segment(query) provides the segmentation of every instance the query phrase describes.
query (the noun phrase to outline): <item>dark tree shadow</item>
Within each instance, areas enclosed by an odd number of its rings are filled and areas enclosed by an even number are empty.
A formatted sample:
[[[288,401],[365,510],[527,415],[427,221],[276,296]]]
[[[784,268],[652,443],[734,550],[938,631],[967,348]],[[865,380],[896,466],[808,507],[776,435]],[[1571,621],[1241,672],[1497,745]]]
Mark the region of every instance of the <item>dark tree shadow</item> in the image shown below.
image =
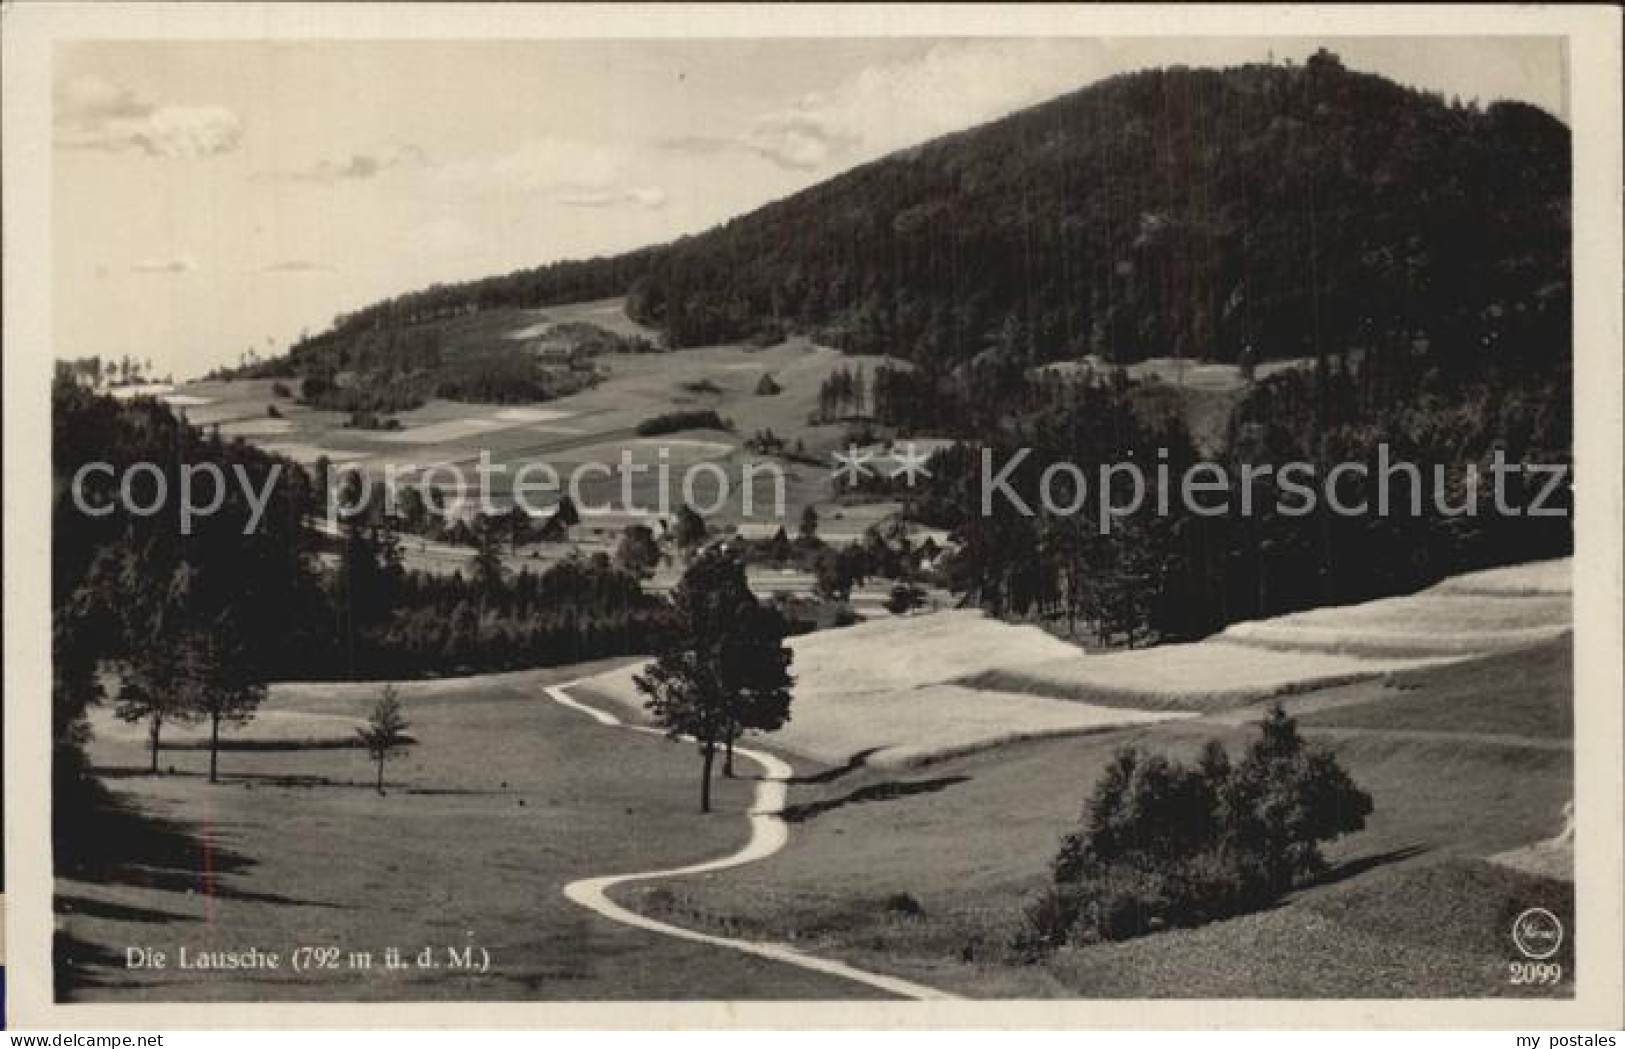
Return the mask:
[[[873,747],[858,752],[851,756],[845,764],[814,774],[792,777],[785,781],[792,785],[812,785],[832,782],[865,767],[869,758],[883,748]]]
[[[118,971],[123,969],[124,959],[105,947],[79,939],[59,929],[53,934],[53,990],[55,1000],[60,1003],[73,1000],[74,992],[84,988],[118,986],[125,986],[125,982],[108,980],[93,974],[93,970]]]
[[[824,813],[847,805],[881,801],[920,794],[935,793],[957,784],[968,781],[971,777],[960,775],[929,780],[881,783],[861,788],[841,797],[822,800],[801,805],[788,806],[780,815],[786,822],[795,823],[804,822]]]
[[[109,920],[142,923],[173,923],[198,921],[195,916],[186,915],[89,898],[58,893],[53,898],[53,911],[58,915],[76,915]]]
[[[285,752],[365,749],[366,744],[358,737],[340,737],[325,739],[303,739],[285,740],[224,737],[219,741],[220,752]],[[212,744],[207,740],[179,740],[161,745],[167,751],[208,751]],[[401,746],[418,746],[418,741],[409,735],[402,735]]]
[[[211,837],[202,825],[160,817],[141,811],[128,796],[106,789],[97,781],[81,784],[68,798],[58,797],[53,813],[53,843],[56,875],[95,884],[133,886],[168,892],[210,894],[215,898],[321,907],[333,905],[238,889],[231,878],[249,871],[256,862]]]
[[[507,796],[517,793],[512,790],[468,788],[404,787],[391,786],[386,783],[388,793],[424,796]],[[369,790],[376,790],[372,784],[361,784]]]
[[[1339,883],[1376,868],[1410,859],[1431,851],[1429,846],[1418,843],[1405,846],[1385,852],[1369,854],[1334,865],[1318,876],[1300,886],[1300,888],[1319,887]]]
[[[198,824],[160,817],[143,811],[130,796],[108,789],[99,779],[86,775],[59,780],[53,799],[53,854],[56,877],[110,888],[137,887],[195,897],[206,894],[219,899],[330,908],[336,905],[241,889],[234,879],[254,867],[254,861],[220,842]],[[60,922],[53,941],[53,987],[57,1001],[70,1001],[81,989],[136,987],[140,982],[115,976],[126,971],[124,958],[103,944],[78,937],[60,923],[76,916],[109,921],[158,924],[197,921],[194,917],[158,909],[59,893],[53,903]]]
[[[234,784],[252,786],[262,784],[275,787],[304,788],[337,785],[354,785],[349,782],[322,775],[236,771],[221,772],[218,786],[228,786]],[[154,775],[148,766],[97,766],[96,776],[102,780],[145,779]],[[206,772],[171,768],[161,774],[164,778],[200,780],[206,778]]]

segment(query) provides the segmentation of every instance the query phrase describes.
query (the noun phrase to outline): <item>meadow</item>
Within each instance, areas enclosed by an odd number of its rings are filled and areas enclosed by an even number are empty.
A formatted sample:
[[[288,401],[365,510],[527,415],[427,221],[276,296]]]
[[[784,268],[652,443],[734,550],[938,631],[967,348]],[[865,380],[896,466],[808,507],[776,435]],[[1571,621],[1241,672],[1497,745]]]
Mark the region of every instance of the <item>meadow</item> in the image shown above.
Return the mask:
[[[850,997],[866,993],[856,985],[615,925],[587,914],[562,896],[563,885],[585,875],[691,862],[730,851],[744,842],[748,781],[719,781],[715,816],[699,817],[692,803],[694,760],[691,746],[606,728],[547,699],[542,688],[594,666],[401,685],[413,746],[389,768],[385,796],[372,790],[372,768],[364,751],[289,747],[223,753],[221,785],[206,783],[206,751],[164,749],[165,776],[146,776],[142,743],[102,732],[90,752],[111,794],[90,822],[72,827],[75,854],[61,854],[56,900],[59,991],[70,1000],[277,1001],[599,999]],[[340,948],[342,966],[303,975],[289,969],[211,972],[127,967],[127,949],[142,946],[175,954],[182,945],[191,952],[254,948],[287,956],[299,946]],[[266,711],[293,719],[357,719],[378,695],[376,684],[276,685]],[[445,950],[470,946],[490,951],[488,973],[447,968]],[[432,946],[441,966],[388,971],[381,959],[390,946],[409,958]],[[353,968],[349,952],[370,953],[371,967]],[[264,738],[263,727],[250,726],[243,739]]]
[[[816,507],[824,539],[837,544],[859,540],[866,528],[899,512],[899,503],[855,504],[835,500],[822,459],[845,442],[846,424],[815,421],[821,384],[837,367],[875,369],[888,358],[849,356],[796,336],[774,346],[722,345],[671,352],[604,352],[590,357],[600,379],[587,389],[531,405],[498,405],[436,399],[392,416],[399,428],[371,430],[350,427],[348,413],[315,409],[277,391],[271,379],[196,382],[158,393],[195,425],[218,428],[223,438],[245,440],[309,466],[324,458],[332,465],[407,484],[423,481],[476,502],[482,453],[489,457],[488,483],[494,510],[509,506],[523,467],[544,464],[556,471],[525,474],[527,504],[538,513],[554,505],[575,477],[582,520],[565,543],[534,543],[505,555],[509,570],[551,562],[574,551],[612,551],[626,525],[669,523],[690,493],[682,482],[696,466],[691,492],[712,530],[770,535],[781,526],[794,535],[803,507]],[[530,335],[560,324],[586,323],[622,336],[654,335],[626,317],[622,300],[610,299],[535,310],[492,310],[443,324],[446,355],[485,353],[495,344],[510,354]],[[405,537],[406,566],[433,572],[468,571],[473,550]],[[673,411],[715,411],[732,429],[689,428],[655,437],[638,435],[639,424]],[[878,614],[891,585],[881,581],[857,588],[855,604]],[[745,447],[748,438],[770,430],[793,455],[761,455]],[[812,576],[792,574],[762,582],[788,594],[811,593]],[[667,571],[652,583],[656,590],[670,587],[676,574]],[[763,376],[771,377],[778,393],[758,392]],[[717,472],[726,476],[727,492],[718,488]],[[282,384],[291,395],[298,383]]]
[[[1067,653],[1054,658],[1010,660],[961,680],[962,685],[993,691],[1011,691],[1110,706],[1209,713],[1243,706],[1265,697],[1288,695],[1538,644],[1563,635],[1572,628],[1571,561],[1560,559],[1460,575],[1420,593],[1239,623],[1203,641],[1089,655]]]
[[[961,611],[885,619],[792,639],[798,683],[789,727],[750,742],[791,760],[787,849],[746,867],[613,889],[615,899],[654,918],[730,936],[789,943],[818,955],[969,996],[1485,996],[1534,992],[1506,984],[1507,922],[1522,906],[1545,905],[1569,923],[1574,911],[1563,842],[1527,849],[1560,833],[1572,789],[1572,675],[1568,638],[1435,665],[1400,665],[1327,688],[1308,680],[1282,700],[1310,740],[1328,746],[1377,804],[1366,829],[1329,846],[1330,872],[1265,912],[1117,944],[1064,949],[1036,964],[1015,957],[1009,943],[1063,833],[1074,825],[1089,787],[1119,747],[1136,746],[1190,759],[1213,737],[1239,753],[1276,688],[1200,710],[1174,711],[1168,697],[1140,708],[968,687],[962,681],[1001,667],[1150,658],[1157,652],[1087,655],[1036,629]],[[562,684],[577,700],[640,719],[634,659],[402,685],[414,745],[389,769],[386,795],[375,794],[365,752],[340,745],[378,693],[375,683],[277,684],[261,718],[230,738],[219,786],[208,785],[198,730],[171,731],[158,776],[146,775],[142,732],[98,717],[91,756],[111,793],[90,827],[73,833],[107,852],[62,859],[57,898],[64,994],[96,1001],[159,989],[174,1000],[841,997],[872,992],[832,978],[614,924],[571,905],[561,890],[578,877],[669,867],[724,855],[743,844],[753,781],[718,779],[718,813],[695,815],[693,745],[608,727],[547,700],[544,686]],[[345,968],[314,984],[292,972],[206,973],[126,967],[127,947],[288,950],[307,944],[369,954],[472,944],[492,952],[490,973]],[[1567,568],[1547,566],[1445,584],[1540,608]]]
[[[1110,733],[1021,741],[904,770],[856,764],[808,770],[791,791],[791,845],[776,857],[700,884],[674,883],[628,891],[623,902],[658,915],[734,935],[790,940],[819,953],[976,997],[1470,997],[1569,992],[1572,984],[1544,991],[1510,986],[1506,964],[1518,957],[1507,936],[1512,917],[1525,906],[1546,905],[1572,927],[1573,885],[1559,879],[1523,873],[1486,858],[1556,833],[1572,788],[1572,753],[1564,736],[1528,737],[1515,726],[1572,695],[1566,643],[1494,658],[1472,674],[1479,703],[1509,712],[1471,731],[1340,731],[1339,719],[1382,721],[1397,710],[1432,708],[1445,725],[1461,666],[1412,672],[1401,690],[1375,679],[1344,687],[1337,716],[1304,717],[1307,738],[1329,747],[1376,804],[1366,829],[1330,845],[1328,874],[1267,911],[1120,943],[1065,949],[1038,964],[1023,962],[1008,947],[1025,904],[1043,884],[1061,834],[1076,824],[1088,789],[1117,748],[1128,744],[1193,760],[1203,741],[1217,737],[1235,753],[1244,745],[1259,710],[1133,727]],[[1505,681],[1508,662],[1527,668],[1516,687]],[[1285,700],[1290,713],[1314,693]]]
[[[1034,736],[1089,732],[1181,715],[1100,707],[1014,693],[981,692],[949,683],[996,660],[1018,661],[1077,650],[1035,628],[1006,624],[974,611],[947,611],[921,616],[887,618],[790,639],[796,698],[790,723],[767,739],[768,746],[821,764],[836,765],[855,761],[878,767],[910,765]],[[584,679],[574,690],[588,700],[637,720],[643,717],[643,698],[633,681],[637,665]]]
[[[964,610],[881,617],[884,587],[873,583],[853,600],[871,621],[793,639],[796,705],[784,730],[753,742],[792,761],[788,849],[747,867],[616,890],[627,906],[678,924],[779,942],[960,993],[991,996],[1508,995],[1506,923],[1529,900],[1572,920],[1572,888],[1561,876],[1562,840],[1531,864],[1497,860],[1559,834],[1572,789],[1569,561],[1554,561],[1459,577],[1419,594],[1238,624],[1199,643],[1089,654],[1039,629]],[[719,780],[716,815],[694,814],[692,746],[608,728],[545,699],[548,684],[636,721],[644,718],[630,660],[402,686],[414,743],[379,797],[364,752],[345,745],[378,689],[368,684],[277,685],[259,720],[228,737],[221,786],[207,785],[201,729],[171,728],[157,776],[146,776],[143,732],[97,712],[91,758],[110,789],[91,834],[77,828],[73,840],[129,846],[61,860],[58,945],[64,994],[90,1001],[161,989],[173,999],[842,997],[869,992],[850,983],[616,925],[573,906],[561,889],[580,877],[680,865],[726,854],[744,841],[750,782]],[[1239,750],[1272,700],[1281,700],[1377,800],[1369,826],[1330,847],[1331,872],[1266,912],[1119,944],[1065,949],[1033,965],[1013,958],[1009,941],[1091,785],[1119,746],[1136,745],[1188,758],[1210,737]],[[586,462],[738,466],[759,459],[742,441],[764,428],[817,457],[845,440],[844,426],[812,422],[823,378],[856,359],[796,338],[761,350],[740,345],[597,357],[599,384],[544,404],[496,406],[437,400],[397,416],[400,429],[363,430],[277,395],[267,380],[192,384],[169,396],[195,422],[312,463],[318,455],[376,472],[392,467],[546,461],[562,472]],[[477,944],[492,953],[489,974],[349,967],[316,984],[292,972],[239,974],[129,968],[123,952],[159,937],[190,948],[331,946],[368,955]],[[848,504],[831,499],[824,469],[779,459],[787,473],[789,532],[803,504],[818,508],[821,536],[838,543],[901,511],[897,503]],[[625,506],[586,514],[571,540],[506,554],[510,569],[587,550],[611,551],[625,523],[650,516]],[[638,425],[671,410],[713,410],[734,425],[640,438]],[[554,309],[483,318],[479,338],[516,338],[563,315]],[[407,537],[408,567],[467,568],[468,551]],[[809,573],[754,566],[750,579],[759,594],[811,592]],[[1238,376],[1181,370],[1195,395],[1228,404]],[[708,518],[713,530],[756,529],[737,496]],[[621,479],[611,474],[583,492],[590,501],[618,499]],[[616,301],[569,307],[615,325]],[[649,587],[674,586],[679,566],[661,566]],[[647,472],[635,483],[636,501],[657,504]],[[780,392],[757,392],[765,374]]]

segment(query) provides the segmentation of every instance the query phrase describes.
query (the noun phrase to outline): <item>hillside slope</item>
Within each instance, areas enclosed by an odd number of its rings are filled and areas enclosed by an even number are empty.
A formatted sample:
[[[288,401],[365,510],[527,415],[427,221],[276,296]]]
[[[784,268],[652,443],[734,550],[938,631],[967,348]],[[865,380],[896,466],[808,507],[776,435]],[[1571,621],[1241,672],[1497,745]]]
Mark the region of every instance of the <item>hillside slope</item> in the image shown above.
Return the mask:
[[[857,760],[875,767],[900,767],[1035,737],[1077,734],[1247,708],[1268,700],[1555,641],[1573,628],[1568,560],[1559,560],[1459,576],[1421,594],[1293,615],[1241,626],[1271,631],[1265,644],[1235,629],[1202,642],[1089,654],[1030,625],[1014,625],[966,610],[885,619],[791,639],[795,696],[790,724],[767,738],[768,744],[824,764]],[[642,668],[630,665],[578,682],[582,693],[637,718],[646,717],[633,677]]]
[[[1332,606],[1237,624],[1203,641],[1089,655],[1074,653],[1036,661],[1001,660],[991,669],[958,682],[1000,694],[1011,692],[1135,709],[1212,712],[1238,708],[1271,696],[1288,695],[1407,670],[1553,642],[1573,629],[1572,560],[1559,559],[1459,575],[1418,593],[1349,605]]]
[[[691,238],[610,258],[568,262],[407,294],[351,314],[313,342],[333,367],[355,340],[485,310],[530,308],[628,293],[631,314],[680,347],[805,331],[844,348],[895,353],[918,360],[963,361],[994,346],[1033,363],[1099,353],[1122,361],[1164,354],[1233,360],[1248,347],[1268,358],[1382,344],[1446,354],[1556,354],[1567,342],[1569,262],[1569,131],[1558,120],[1525,104],[1462,105],[1349,70],[1324,51],[1304,66],[1255,65],[1223,70],[1167,69],[1116,77],[996,121],[883,158]]]

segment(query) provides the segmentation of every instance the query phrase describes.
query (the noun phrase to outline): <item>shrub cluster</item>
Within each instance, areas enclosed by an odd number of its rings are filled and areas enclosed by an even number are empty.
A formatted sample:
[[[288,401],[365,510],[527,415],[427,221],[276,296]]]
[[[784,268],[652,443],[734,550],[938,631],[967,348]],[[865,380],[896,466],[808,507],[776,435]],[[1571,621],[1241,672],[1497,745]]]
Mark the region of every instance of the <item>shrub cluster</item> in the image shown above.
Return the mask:
[[[708,429],[730,431],[733,427],[732,423],[718,415],[716,411],[709,409],[681,410],[656,415],[639,423],[636,428],[637,435],[646,437],[673,433],[693,429]]]
[[[1363,828],[1373,804],[1329,752],[1304,742],[1293,720],[1276,705],[1240,763],[1234,764],[1220,742],[1210,740],[1195,767],[1130,748],[1119,751],[1092,791],[1079,830],[1066,835],[1052,864],[1052,884],[1027,906],[1014,947],[1029,958],[1063,945],[1123,940],[1173,926],[1191,926],[1261,908],[1303,879],[1325,871],[1320,843]]]

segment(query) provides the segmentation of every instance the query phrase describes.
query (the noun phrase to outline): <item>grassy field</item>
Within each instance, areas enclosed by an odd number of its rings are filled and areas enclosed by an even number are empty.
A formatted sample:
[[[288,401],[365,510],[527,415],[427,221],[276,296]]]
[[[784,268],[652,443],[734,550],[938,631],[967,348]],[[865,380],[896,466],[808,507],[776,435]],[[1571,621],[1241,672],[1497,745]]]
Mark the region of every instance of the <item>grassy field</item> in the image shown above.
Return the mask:
[[[626,928],[591,916],[560,895],[565,882],[587,875],[686,863],[729,852],[744,841],[747,782],[718,782],[718,812],[706,818],[696,813],[697,762],[691,746],[606,728],[545,699],[540,686],[593,667],[401,686],[415,746],[389,769],[389,792],[382,798],[370,788],[372,769],[363,752],[330,750],[232,751],[221,758],[227,782],[210,787],[201,775],[208,755],[196,750],[162,752],[169,775],[147,777],[140,743],[102,737],[92,750],[112,793],[97,819],[74,826],[74,839],[104,851],[102,857],[62,857],[57,884],[59,992],[74,1000],[482,1000],[850,997],[867,993],[856,985]],[[126,949],[146,946],[175,954],[183,944],[189,951],[257,948],[286,954],[299,946],[340,947],[347,964],[332,972],[209,972],[126,968]],[[270,709],[293,714],[354,717],[376,696],[376,686],[302,685],[277,687]],[[490,951],[490,971],[471,975],[445,969],[445,948],[472,946]],[[381,958],[387,946],[410,958],[432,946],[443,968],[386,971]],[[371,969],[349,968],[350,951],[372,952]]]
[[[1505,664],[1476,667],[1479,705],[1506,711],[1473,734],[1346,733],[1306,718],[1305,734],[1330,746],[1376,804],[1367,829],[1330,846],[1331,874],[1266,912],[1119,944],[1062,951],[1042,964],[1020,964],[1005,950],[1026,898],[1043,883],[1060,835],[1077,821],[1085,794],[1112,752],[1127,743],[1191,758],[1206,738],[1221,738],[1236,752],[1254,731],[1239,716],[1173,722],[1100,735],[1032,740],[907,771],[842,766],[806,774],[791,795],[791,846],[777,857],[699,885],[649,887],[636,894],[639,906],[740,934],[790,938],[821,953],[977,996],[1194,997],[1213,996],[1490,996],[1540,992],[1509,985],[1506,964],[1518,957],[1507,936],[1512,916],[1527,906],[1548,906],[1572,928],[1572,886],[1562,881],[1517,873],[1482,858],[1554,834],[1572,789],[1572,753],[1562,745],[1528,746],[1519,727],[1572,695],[1566,648],[1521,655],[1521,681],[1508,681]],[[1417,673],[1404,693],[1374,681],[1347,686],[1346,711],[1454,704],[1452,669]],[[898,905],[905,893],[920,909]]]
[[[1571,740],[1573,735],[1573,705],[1571,691],[1550,687],[1553,681],[1565,680],[1572,658],[1571,639],[1563,638],[1529,648],[1443,668],[1397,673],[1363,692],[1367,698],[1305,716],[1306,725],[1424,731],[1471,731],[1535,739]]]
[[[1203,642],[1085,655],[1073,651],[1042,659],[1011,659],[960,680],[961,685],[990,691],[1023,693],[1106,706],[1209,713],[1242,707],[1268,697],[1295,694],[1350,682],[1438,667],[1469,657],[1539,645],[1565,635],[1572,627],[1572,598],[1568,590],[1570,561],[1564,559],[1461,575],[1420,593],[1236,624]],[[1451,679],[1452,671],[1440,670],[1441,679]]]
[[[1568,558],[1460,575],[1419,593],[1347,606],[1326,607],[1260,621],[1235,624],[1218,636],[1221,641],[1254,647],[1375,657],[1400,656],[1463,656],[1523,647],[1556,637],[1571,628],[1573,608],[1569,580],[1573,565]]]
[[[953,611],[921,616],[886,619],[793,638],[795,698],[791,722],[770,738],[771,746],[817,762],[837,765],[859,759],[877,768],[910,765],[1034,736],[1089,732],[1180,715],[1105,707],[1022,694],[980,691],[948,684],[951,679],[986,668],[991,660],[1036,660],[1076,650],[1035,628],[1009,625],[972,611]],[[593,677],[580,687],[583,695],[637,717],[643,702],[632,680],[635,667]]]
[[[1462,707],[1503,668],[1456,672],[1452,664],[1464,658],[1564,636],[1571,621],[1571,598],[1553,588],[1567,576],[1547,565],[1471,575],[1419,594],[1243,624],[1203,642],[1088,654],[1031,626],[1006,624],[973,611],[951,611],[920,617],[890,618],[795,639],[796,711],[792,722],[775,736],[775,746],[816,761],[840,765],[858,755],[877,765],[907,765],[1021,738],[1096,731],[1122,725],[1244,709],[1274,697],[1317,694],[1310,707],[1343,706],[1349,695],[1336,687],[1374,679],[1406,694],[1424,679]],[[636,715],[642,703],[627,668],[586,682],[591,693]],[[1350,654],[1341,649],[1351,639],[1370,641],[1375,632],[1405,638],[1417,652]],[[1427,718],[1404,704],[1397,723],[1385,712],[1368,715],[1372,727],[1428,730]],[[1524,716],[1521,704],[1479,717],[1455,708],[1456,728]],[[1363,716],[1343,709],[1344,719]],[[1268,645],[1253,638],[1268,633]]]
[[[1263,913],[1119,944],[1064,950],[1040,964],[1020,964],[1007,948],[1021,913],[1104,763],[1125,743],[1190,758],[1209,737],[1243,748],[1260,707],[1147,724],[1058,726],[1052,738],[1022,739],[1022,709],[1006,697],[942,685],[982,660],[1053,657],[1058,640],[963,612],[865,625],[798,639],[799,704],[790,728],[766,742],[795,756],[787,850],[752,866],[625,889],[622,900],[658,918],[778,942],[973,996],[1482,996],[1533,992],[1507,984],[1510,917],[1527,906],[1549,907],[1572,928],[1571,884],[1485,860],[1554,836],[1572,792],[1568,642],[1308,692],[1286,700],[1310,737],[1332,748],[1377,806],[1368,828],[1329,847],[1330,875]],[[162,776],[147,776],[140,732],[104,730],[92,751],[113,792],[103,814],[74,834],[106,855],[60,857],[58,943],[63,994],[80,1001],[159,995],[177,1000],[846,997],[862,988],[602,922],[565,901],[561,886],[578,877],[680,864],[725,853],[742,843],[748,783],[719,781],[719,813],[706,819],[693,813],[696,763],[691,746],[606,728],[543,699],[541,686],[593,674],[597,683],[625,678],[623,663],[403,685],[414,745],[378,797],[364,753],[302,748],[303,733],[351,725],[377,692],[365,683],[277,686],[263,733],[292,747],[227,751],[221,760],[227,783],[207,785],[203,750],[165,749]],[[179,949],[341,947],[346,963],[317,981],[288,972],[217,973],[127,968],[127,948]],[[489,974],[380,968],[385,947],[415,953],[472,944],[492,952]],[[1055,709],[1089,712],[1082,704],[1017,696]],[[371,952],[373,968],[351,968],[349,951]]]
[[[658,343],[660,333],[629,318],[624,307],[624,299],[618,297],[553,306],[538,310],[523,311],[531,327],[571,323],[585,323],[592,324],[624,337],[642,337]],[[519,332],[509,332],[510,337],[518,337]]]
[[[663,353],[605,353],[591,358],[602,377],[596,386],[536,405],[496,405],[437,400],[395,415],[399,430],[365,430],[346,427],[347,413],[315,410],[275,394],[271,380],[190,383],[167,395],[197,426],[218,426],[223,437],[243,439],[309,465],[321,459],[406,483],[427,479],[446,492],[459,486],[470,501],[478,496],[480,454],[489,455],[488,485],[497,509],[505,509],[520,469],[536,463],[553,467],[563,490],[578,476],[577,502],[584,515],[569,545],[534,544],[521,552],[525,564],[547,563],[574,549],[611,550],[626,525],[670,520],[686,499],[701,507],[713,529],[795,530],[803,507],[817,507],[825,540],[837,544],[861,539],[865,527],[896,511],[896,506],[839,505],[833,498],[828,471],[815,463],[845,441],[846,424],[812,422],[822,381],[838,366],[871,372],[887,358],[851,356],[795,338],[768,348],[726,345]],[[620,299],[524,311],[493,311],[447,322],[445,353],[481,352],[496,344],[509,353],[522,335],[560,323],[585,322],[626,335],[650,335],[625,316]],[[654,437],[638,436],[637,426],[656,416],[679,410],[712,410],[732,424],[732,430],[692,429]],[[429,571],[467,571],[468,552],[407,542],[408,566]],[[768,430],[809,459],[758,455],[743,446],[753,435]],[[560,498],[546,473],[532,472],[526,497],[533,509],[543,510]],[[763,375],[771,375],[780,392],[768,396],[756,392]],[[867,593],[871,606],[883,602],[886,587]],[[690,467],[695,467],[692,489],[682,483]],[[718,470],[726,477],[727,492],[718,490]]]
[[[1212,712],[1245,706],[1263,697],[1293,694],[1409,668],[1432,665],[1433,659],[1371,659],[1330,654],[1249,649],[1211,641],[1087,655],[1076,654],[1035,664],[1011,663],[964,678],[962,684],[975,689],[1017,692],[1076,702],[1149,710]]]

